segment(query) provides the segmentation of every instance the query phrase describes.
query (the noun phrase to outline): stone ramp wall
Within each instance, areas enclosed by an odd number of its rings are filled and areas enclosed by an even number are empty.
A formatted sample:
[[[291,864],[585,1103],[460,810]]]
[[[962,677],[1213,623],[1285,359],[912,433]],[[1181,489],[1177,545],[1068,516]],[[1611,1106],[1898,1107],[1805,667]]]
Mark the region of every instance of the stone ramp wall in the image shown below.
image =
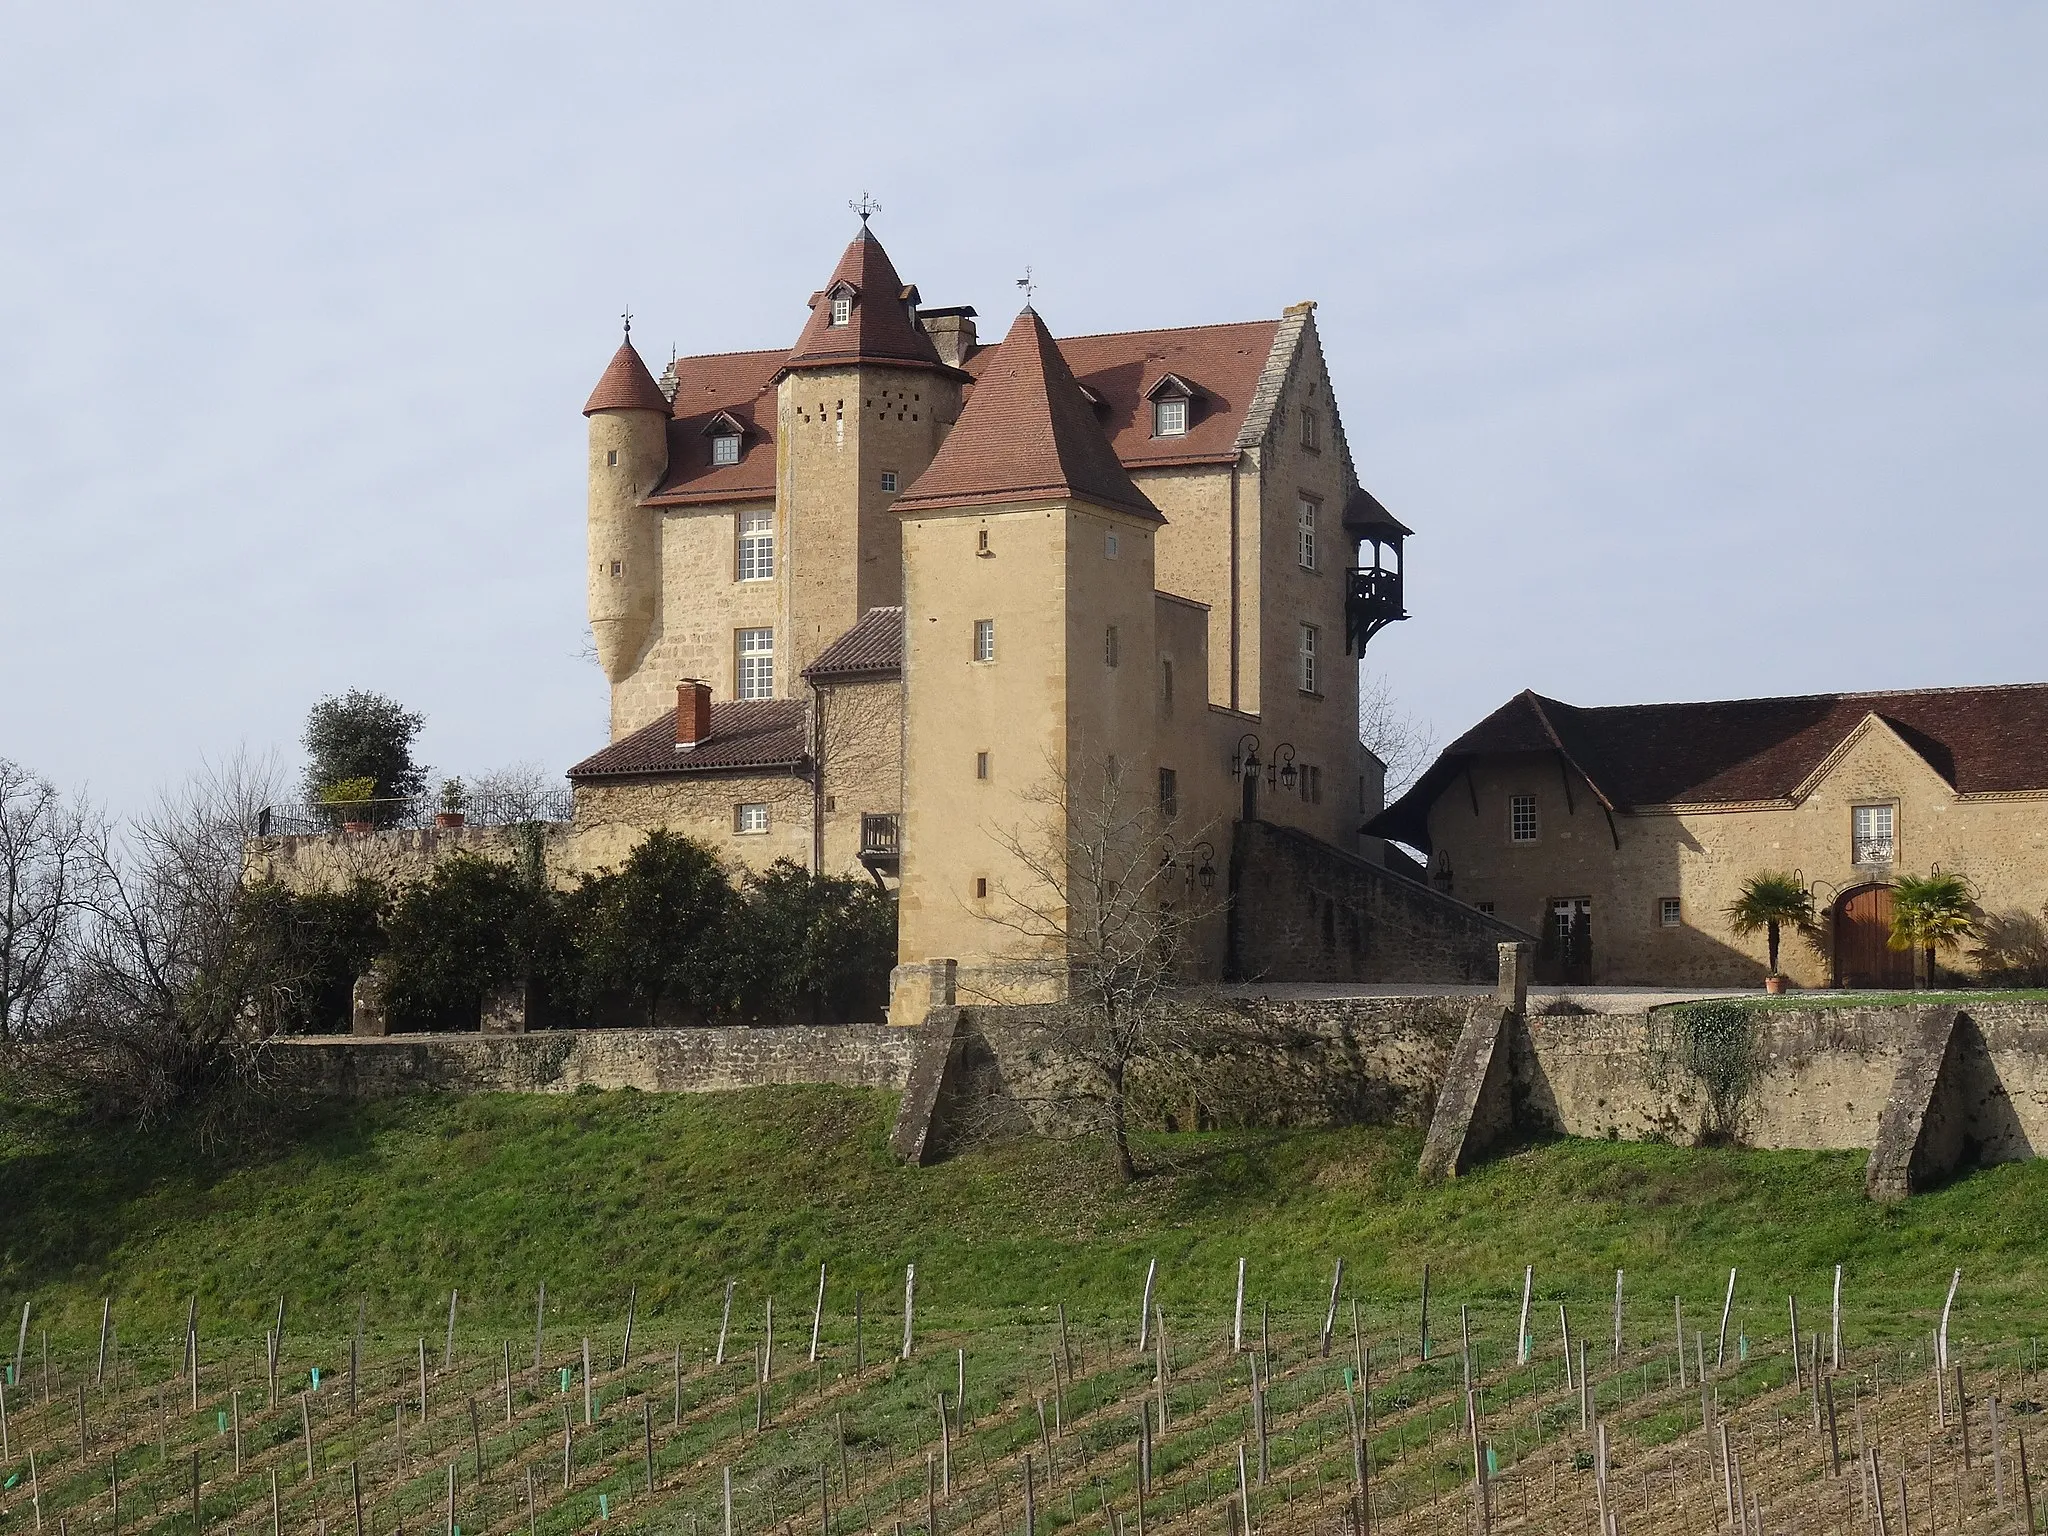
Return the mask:
[[[1239,822],[1235,834],[1232,970],[1242,980],[1256,982],[1392,982],[1434,984],[1493,984],[1497,978],[1499,944],[1532,941],[1530,936],[1435,890],[1294,829],[1258,822]]]

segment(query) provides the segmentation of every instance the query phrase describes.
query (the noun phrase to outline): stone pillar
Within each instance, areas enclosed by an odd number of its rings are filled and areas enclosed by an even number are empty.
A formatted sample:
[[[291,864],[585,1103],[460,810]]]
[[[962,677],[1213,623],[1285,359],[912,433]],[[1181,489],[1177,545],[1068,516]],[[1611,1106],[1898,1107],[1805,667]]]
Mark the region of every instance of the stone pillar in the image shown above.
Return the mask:
[[[483,1034],[522,1034],[528,1031],[531,1005],[531,982],[523,980],[501,986],[486,993],[482,1005],[480,1029]]]
[[[359,1037],[382,1037],[389,1034],[385,976],[379,967],[374,965],[354,981],[352,992],[351,1035]]]
[[[1500,1009],[1526,1017],[1528,989],[1533,969],[1534,946],[1525,941],[1499,943],[1498,947],[1499,967],[1496,1001]]]
[[[897,965],[891,973],[888,1019],[893,1027],[915,1027],[924,1023],[929,1008],[957,1006],[957,961],[950,958],[934,958],[921,962],[908,962]]]
[[[934,958],[927,961],[930,978],[930,1005],[934,1007],[950,1007],[957,1006],[958,961],[951,958]]]

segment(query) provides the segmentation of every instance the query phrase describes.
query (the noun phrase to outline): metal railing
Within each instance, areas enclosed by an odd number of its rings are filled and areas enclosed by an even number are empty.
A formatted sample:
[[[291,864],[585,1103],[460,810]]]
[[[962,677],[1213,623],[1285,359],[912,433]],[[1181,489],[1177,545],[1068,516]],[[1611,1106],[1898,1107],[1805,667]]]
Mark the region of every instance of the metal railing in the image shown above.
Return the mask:
[[[259,813],[255,831],[258,836],[320,835],[353,827],[377,831],[422,829],[437,826],[437,817],[448,813],[436,796],[423,796],[272,806]],[[469,793],[459,809],[467,826],[496,827],[537,823],[566,823],[574,819],[573,793],[567,786],[534,792]]]

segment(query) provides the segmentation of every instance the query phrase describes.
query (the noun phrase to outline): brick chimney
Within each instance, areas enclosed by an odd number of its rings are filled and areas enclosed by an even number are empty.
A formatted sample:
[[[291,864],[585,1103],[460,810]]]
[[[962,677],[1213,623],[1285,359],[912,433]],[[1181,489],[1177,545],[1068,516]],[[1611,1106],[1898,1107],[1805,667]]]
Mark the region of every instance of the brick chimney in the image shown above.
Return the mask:
[[[681,679],[678,684],[676,719],[676,750],[682,751],[690,750],[704,742],[710,735],[711,691],[708,683],[697,679]]]
[[[970,306],[919,309],[918,321],[931,338],[942,360],[951,367],[961,367],[979,349],[976,330],[976,311]]]

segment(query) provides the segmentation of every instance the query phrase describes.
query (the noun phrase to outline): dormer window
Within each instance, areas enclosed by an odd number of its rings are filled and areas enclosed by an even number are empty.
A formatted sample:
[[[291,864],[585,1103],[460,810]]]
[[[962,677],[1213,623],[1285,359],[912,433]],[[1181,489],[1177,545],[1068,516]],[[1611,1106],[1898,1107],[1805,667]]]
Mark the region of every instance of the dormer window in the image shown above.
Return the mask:
[[[711,463],[715,466],[735,465],[740,462],[743,444],[744,428],[741,422],[729,412],[719,410],[704,427],[704,433],[710,440]]]
[[[831,311],[830,324],[836,327],[850,324],[852,301],[849,296],[836,296],[831,301]]]
[[[1187,434],[1192,419],[1192,404],[1197,392],[1189,382],[1171,373],[1165,375],[1146,392],[1153,409],[1153,434],[1155,438],[1177,437]]]

